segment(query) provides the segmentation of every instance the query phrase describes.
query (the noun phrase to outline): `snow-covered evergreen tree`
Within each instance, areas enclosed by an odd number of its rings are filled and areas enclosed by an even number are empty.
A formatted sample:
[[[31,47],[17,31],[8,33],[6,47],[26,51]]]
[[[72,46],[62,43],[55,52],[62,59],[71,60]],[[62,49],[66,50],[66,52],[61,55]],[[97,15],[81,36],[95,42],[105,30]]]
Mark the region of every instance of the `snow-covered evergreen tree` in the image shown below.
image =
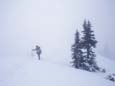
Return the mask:
[[[94,53],[93,48],[97,48],[96,47],[97,42],[95,38],[94,32],[91,28],[91,24],[90,21],[86,22],[85,20],[83,26],[83,32],[82,30],[83,35],[82,39],[81,46],[83,50],[83,55],[82,59],[83,57],[82,69],[84,69],[90,71],[94,71],[99,70],[99,69],[95,61],[95,56],[96,58],[95,51]]]
[[[72,46],[72,53],[73,51],[72,56],[73,62],[72,62],[74,67],[76,68],[80,68],[81,64],[82,52],[80,45],[80,39],[78,29],[75,35],[75,42]]]

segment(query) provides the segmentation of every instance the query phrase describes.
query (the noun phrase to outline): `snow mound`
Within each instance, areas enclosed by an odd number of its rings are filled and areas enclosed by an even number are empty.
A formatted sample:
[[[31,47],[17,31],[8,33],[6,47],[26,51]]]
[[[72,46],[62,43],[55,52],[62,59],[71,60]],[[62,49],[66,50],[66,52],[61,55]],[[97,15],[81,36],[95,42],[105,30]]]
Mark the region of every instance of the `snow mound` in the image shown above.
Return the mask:
[[[56,64],[52,62],[48,61],[44,59],[40,61],[36,60],[38,59],[31,58],[27,58],[29,59],[1,59],[0,62],[0,81],[0,86],[115,86],[115,83],[114,83],[103,78],[103,74],[97,73],[93,73],[77,69],[71,67],[67,65],[68,66]]]

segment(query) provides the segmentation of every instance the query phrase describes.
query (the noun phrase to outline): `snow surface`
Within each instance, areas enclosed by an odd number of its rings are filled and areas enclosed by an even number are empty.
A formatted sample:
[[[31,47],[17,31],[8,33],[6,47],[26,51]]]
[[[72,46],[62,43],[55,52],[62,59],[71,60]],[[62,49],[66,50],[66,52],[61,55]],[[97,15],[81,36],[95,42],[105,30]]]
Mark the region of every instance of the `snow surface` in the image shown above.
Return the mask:
[[[69,65],[69,63],[65,61],[62,62],[58,61],[52,61],[54,60],[44,58],[39,61],[37,59],[34,55],[33,57],[25,58],[17,58],[19,59],[13,58],[7,58],[9,59],[4,58],[0,59],[0,86],[115,86],[115,83],[110,81],[104,78],[106,74],[102,73],[93,73],[77,69],[74,68]],[[109,73],[110,72],[115,72],[112,67],[114,66],[112,61],[108,59],[106,59],[100,56],[97,60],[99,60],[98,63],[99,64],[103,66],[101,67],[107,67]],[[105,63],[109,63],[110,64],[105,65]],[[99,61],[102,59],[104,61]]]

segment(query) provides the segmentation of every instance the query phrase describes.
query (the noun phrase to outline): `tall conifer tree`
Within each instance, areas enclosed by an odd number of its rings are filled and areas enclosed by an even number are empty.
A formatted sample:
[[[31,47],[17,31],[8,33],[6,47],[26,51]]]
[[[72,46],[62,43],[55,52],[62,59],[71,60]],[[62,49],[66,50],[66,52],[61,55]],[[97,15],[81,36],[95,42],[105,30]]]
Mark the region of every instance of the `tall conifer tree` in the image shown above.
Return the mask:
[[[97,42],[95,38],[94,32],[91,28],[91,24],[90,21],[86,22],[85,20],[83,26],[83,32],[82,30],[83,35],[81,45],[83,46],[81,46],[84,51],[83,54],[84,61],[83,62],[82,68],[89,71],[94,71],[99,70],[98,66],[96,65],[95,58],[96,56],[94,50],[93,52],[93,48],[97,48],[96,47]]]

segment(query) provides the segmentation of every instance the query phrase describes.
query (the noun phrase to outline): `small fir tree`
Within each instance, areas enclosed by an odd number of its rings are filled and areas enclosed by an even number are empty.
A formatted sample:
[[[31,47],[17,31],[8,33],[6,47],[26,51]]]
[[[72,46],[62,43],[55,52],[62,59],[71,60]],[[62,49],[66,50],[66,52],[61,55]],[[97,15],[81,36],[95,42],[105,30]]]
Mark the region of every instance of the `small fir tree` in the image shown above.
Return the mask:
[[[80,68],[81,64],[82,51],[80,45],[80,39],[78,30],[77,29],[75,36],[75,42],[72,46],[72,53],[73,51],[72,56],[73,61],[72,62],[74,67],[76,68]]]

